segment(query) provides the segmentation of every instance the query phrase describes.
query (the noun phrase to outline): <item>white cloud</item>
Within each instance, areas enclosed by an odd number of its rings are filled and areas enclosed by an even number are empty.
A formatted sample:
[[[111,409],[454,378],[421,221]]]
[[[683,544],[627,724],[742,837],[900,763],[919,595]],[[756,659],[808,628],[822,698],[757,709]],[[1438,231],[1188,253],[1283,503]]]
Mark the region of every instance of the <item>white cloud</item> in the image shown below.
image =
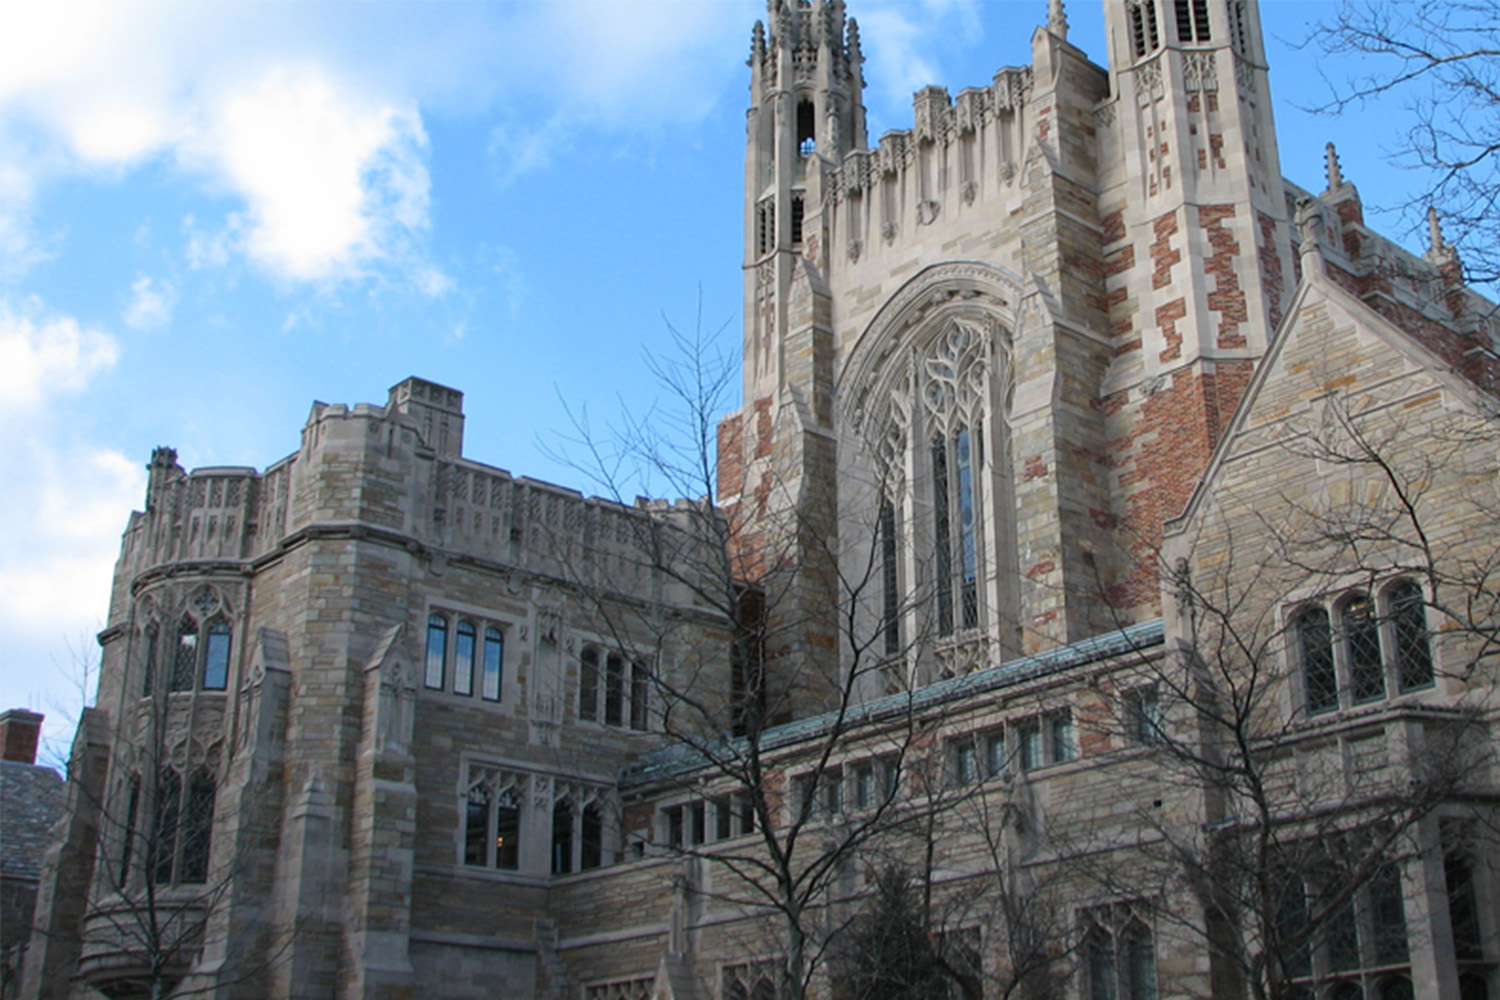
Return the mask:
[[[23,302],[19,313],[8,302],[0,301],[0,370],[8,373],[7,391],[0,395],[0,414],[34,408],[54,393],[80,391],[95,372],[113,365],[118,357],[118,343],[108,333],[83,327],[73,317],[44,315],[40,300],[32,298]]]
[[[0,451],[0,545],[0,629],[12,669],[0,672],[0,703],[46,708],[77,699],[66,662],[48,670],[43,652],[96,630],[107,604],[124,511],[139,505],[144,492],[144,469],[115,450],[79,440],[74,399],[96,376],[114,364],[119,350],[110,334],[86,328],[73,317],[47,314],[39,300],[28,299],[16,307],[0,299],[0,368],[12,377],[6,394],[0,397],[0,417],[6,418],[5,445]]]
[[[149,329],[167,325],[170,321],[176,302],[176,290],[170,282],[158,282],[147,276],[143,276],[131,283],[131,299],[124,312],[123,318],[127,325],[137,329]]]
[[[251,258],[277,275],[308,281],[347,275],[367,263],[401,253],[413,233],[427,225],[429,179],[422,159],[428,144],[417,111],[370,102],[344,90],[317,68],[296,69],[273,69],[252,88],[230,94],[215,108],[208,132],[184,144],[182,154],[187,161],[207,164],[227,178],[248,204],[242,245]]]

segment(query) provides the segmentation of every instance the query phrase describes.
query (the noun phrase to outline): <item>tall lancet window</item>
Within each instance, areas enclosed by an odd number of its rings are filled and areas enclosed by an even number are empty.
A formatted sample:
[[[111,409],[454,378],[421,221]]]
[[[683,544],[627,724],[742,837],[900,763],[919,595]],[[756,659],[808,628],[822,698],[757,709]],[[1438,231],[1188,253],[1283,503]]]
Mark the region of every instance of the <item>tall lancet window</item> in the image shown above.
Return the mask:
[[[939,635],[978,627],[981,609],[980,586],[982,549],[978,535],[980,529],[976,488],[984,463],[982,430],[986,380],[982,331],[967,323],[955,321],[946,328],[924,366],[924,396],[929,424],[934,590]]]
[[[1018,650],[1020,585],[1017,572],[1015,507],[1008,417],[1013,389],[1010,340],[1003,300],[974,278],[979,265],[965,264],[957,276],[932,275],[906,295],[912,306],[877,318],[852,355],[839,403],[844,409],[847,429],[857,435],[848,451],[851,475],[868,477],[869,489],[850,504],[849,511],[866,520],[869,535],[849,547],[847,571],[869,581],[868,617],[872,650],[882,654],[884,677],[890,690],[994,665]]]

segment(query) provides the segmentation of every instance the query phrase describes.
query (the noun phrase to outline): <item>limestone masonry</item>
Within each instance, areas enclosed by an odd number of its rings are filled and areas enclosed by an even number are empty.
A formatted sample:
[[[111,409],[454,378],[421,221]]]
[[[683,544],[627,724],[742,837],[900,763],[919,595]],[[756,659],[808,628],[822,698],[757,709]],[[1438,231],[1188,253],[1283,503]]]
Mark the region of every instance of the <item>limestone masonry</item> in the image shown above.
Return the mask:
[[[768,999],[852,996],[877,956],[841,952],[892,863],[912,864],[938,902],[925,933],[966,997],[1256,996],[1480,999],[1500,992],[1499,786],[1494,773],[1500,532],[1500,329],[1434,219],[1430,251],[1416,258],[1365,226],[1358,192],[1328,148],[1326,190],[1310,193],[1282,178],[1256,0],[1106,0],[1107,65],[1071,46],[1058,0],[1032,38],[1032,62],[953,95],[936,86],[915,93],[912,128],[867,136],[859,30],[840,0],[772,0],[751,38],[744,205],[743,406],[720,423],[714,498],[620,504],[522,477],[464,456],[462,392],[409,377],[380,405],[313,405],[296,451],[270,468],[182,468],[169,447],[151,454],[144,510],[130,514],[115,575],[97,699],[78,728],[61,820],[43,866],[20,992],[25,997]],[[1023,928],[1008,902],[1019,894],[1050,915]],[[1262,907],[1231,895],[1258,879]]]

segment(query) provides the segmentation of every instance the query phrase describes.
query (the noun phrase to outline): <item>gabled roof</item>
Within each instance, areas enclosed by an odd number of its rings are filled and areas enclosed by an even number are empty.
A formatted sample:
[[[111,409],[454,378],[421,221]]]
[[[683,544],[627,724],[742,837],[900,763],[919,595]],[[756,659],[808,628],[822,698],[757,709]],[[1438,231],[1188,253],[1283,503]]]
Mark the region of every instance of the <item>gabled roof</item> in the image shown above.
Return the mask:
[[[1181,532],[1200,510],[1250,418],[1264,385],[1281,369],[1278,362],[1289,344],[1305,333],[1299,322],[1310,302],[1327,300],[1350,314],[1362,328],[1394,350],[1409,357],[1456,398],[1470,406],[1477,414],[1500,415],[1500,387],[1487,387],[1460,371],[1419,340],[1326,276],[1320,254],[1314,253],[1304,266],[1303,277],[1265,354],[1261,357],[1231,419],[1217,443],[1212,456],[1182,512],[1165,523],[1163,533],[1166,538]]]

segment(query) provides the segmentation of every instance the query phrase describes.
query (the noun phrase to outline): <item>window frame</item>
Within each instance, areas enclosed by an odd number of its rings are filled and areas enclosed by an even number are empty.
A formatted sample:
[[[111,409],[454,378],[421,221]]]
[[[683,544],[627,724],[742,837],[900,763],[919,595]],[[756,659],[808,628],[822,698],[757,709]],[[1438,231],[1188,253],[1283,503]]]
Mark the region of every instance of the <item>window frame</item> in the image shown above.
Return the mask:
[[[645,658],[628,656],[622,651],[611,649],[598,642],[588,640],[577,653],[578,673],[578,689],[571,702],[578,721],[618,731],[638,733],[652,733],[650,711],[653,670]]]
[[[423,653],[423,691],[430,694],[439,694],[466,701],[499,705],[505,704],[505,659],[510,623],[500,616],[433,605],[427,612]],[[441,650],[434,650],[434,639],[441,622]],[[490,657],[493,649],[496,655],[492,671]]]
[[[1412,693],[1435,689],[1437,685],[1438,657],[1427,615],[1429,601],[1424,587],[1410,576],[1400,576],[1368,586],[1360,585],[1302,599],[1289,606],[1285,620],[1286,645],[1296,709],[1309,718],[1323,718],[1345,710],[1381,704]],[[1379,671],[1374,673],[1371,651],[1378,653]],[[1313,644],[1308,640],[1314,628],[1322,631]]]

